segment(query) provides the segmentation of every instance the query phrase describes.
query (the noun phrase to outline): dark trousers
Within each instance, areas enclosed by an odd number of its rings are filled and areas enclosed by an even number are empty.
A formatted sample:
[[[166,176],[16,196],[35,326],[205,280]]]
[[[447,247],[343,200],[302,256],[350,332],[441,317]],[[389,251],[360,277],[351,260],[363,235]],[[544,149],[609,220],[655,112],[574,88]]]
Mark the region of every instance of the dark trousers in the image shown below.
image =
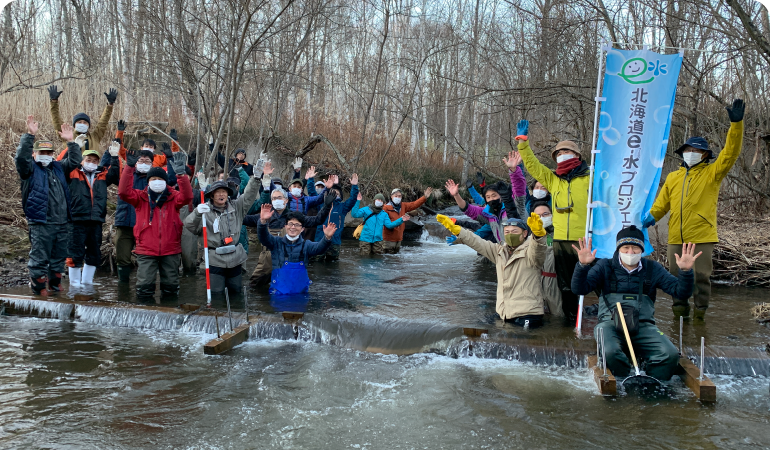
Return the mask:
[[[704,253],[695,261],[694,267],[695,281],[693,292],[693,301],[696,309],[704,310],[708,309],[711,292],[711,286],[710,277],[713,271],[713,259],[712,259],[715,243],[700,243],[695,246],[695,254],[701,251]],[[669,263],[669,272],[677,278],[679,269],[676,263],[676,254],[682,255],[682,245],[676,244],[669,244],[667,250],[667,255]],[[673,298],[673,306],[685,306],[689,312],[689,300]]]
[[[34,280],[38,280],[44,277],[43,284],[47,279],[61,278],[61,274],[64,270],[68,250],[69,228],[69,224],[29,224],[29,238],[31,246],[29,256],[28,266],[30,277]]]
[[[521,327],[527,326],[530,328],[535,328],[539,327],[543,325],[543,315],[527,315],[510,319],[506,319],[505,322],[512,323]]]
[[[666,381],[673,376],[677,368],[679,357],[678,350],[674,345],[655,325],[648,322],[640,322],[638,333],[631,338],[636,357],[646,360],[646,374],[659,380]],[[633,367],[632,363],[626,353],[627,347],[624,333],[616,330],[613,321],[603,321],[596,326],[594,332],[596,340],[603,333],[607,366],[616,377],[626,377],[630,375]]]
[[[579,301],[579,297],[571,291],[571,282],[575,267],[579,259],[577,253],[572,245],[578,245],[577,241],[555,241],[553,243],[555,270],[557,277],[557,283],[562,295],[562,309],[566,317],[570,318],[577,316]]]
[[[72,225],[71,237],[69,243],[69,257],[72,259],[73,267],[78,268],[82,267],[85,260],[85,264],[98,267],[101,263],[102,223],[98,221],[74,221]]]
[[[340,245],[333,244],[329,246],[329,247],[325,253],[312,257],[312,261],[335,261],[339,260],[340,252]]]
[[[138,262],[136,289],[138,297],[153,297],[155,290],[155,285],[158,274],[160,275],[160,287],[162,295],[167,296],[177,296],[179,292],[179,268],[181,260],[181,252],[180,254],[161,256],[137,255],[137,264]]]
[[[242,288],[242,278],[243,272],[242,265],[231,268],[223,268],[214,266],[210,266],[209,270],[210,276],[210,285],[212,293],[223,293],[226,287],[231,292],[240,292]]]
[[[114,244],[116,249],[116,262],[118,266],[132,266],[131,254],[135,244],[133,231],[133,227],[117,226],[116,229],[115,240]]]

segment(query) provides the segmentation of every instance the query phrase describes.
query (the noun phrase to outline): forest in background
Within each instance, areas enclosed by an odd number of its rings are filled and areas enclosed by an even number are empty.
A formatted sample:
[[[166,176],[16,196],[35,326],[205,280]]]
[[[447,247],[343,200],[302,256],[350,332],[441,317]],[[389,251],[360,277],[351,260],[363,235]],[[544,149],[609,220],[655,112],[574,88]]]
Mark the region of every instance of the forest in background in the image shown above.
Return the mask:
[[[720,220],[764,220],[770,201],[770,83],[770,20],[768,10],[753,0],[632,1],[628,0],[238,0],[16,0],[2,10],[0,50],[0,153],[0,171],[5,180],[14,179],[12,155],[28,114],[34,114],[43,125],[41,135],[55,137],[49,118],[47,86],[56,83],[64,92],[60,99],[64,117],[85,110],[95,121],[107,103],[102,93],[113,86],[120,90],[112,120],[127,119],[134,131],[147,129],[146,122],[159,123],[166,133],[173,126],[181,131],[187,151],[198,151],[198,166],[213,164],[213,155],[207,154],[206,133],[230,150],[245,146],[251,160],[263,149],[293,157],[313,136],[326,138],[304,157],[325,173],[360,173],[369,194],[400,184],[418,190],[427,185],[440,187],[449,176],[462,181],[480,171],[492,177],[505,175],[501,157],[512,149],[516,121],[529,119],[531,142],[545,163],[555,142],[573,138],[590,155],[597,70],[602,42],[624,49],[646,46],[665,54],[685,49],[663,178],[681,162],[672,152],[690,135],[701,135],[721,149],[729,123],[724,109],[736,96],[747,101],[743,154],[722,187]],[[17,184],[6,182],[2,187],[4,202],[12,201],[0,223],[23,226]]]

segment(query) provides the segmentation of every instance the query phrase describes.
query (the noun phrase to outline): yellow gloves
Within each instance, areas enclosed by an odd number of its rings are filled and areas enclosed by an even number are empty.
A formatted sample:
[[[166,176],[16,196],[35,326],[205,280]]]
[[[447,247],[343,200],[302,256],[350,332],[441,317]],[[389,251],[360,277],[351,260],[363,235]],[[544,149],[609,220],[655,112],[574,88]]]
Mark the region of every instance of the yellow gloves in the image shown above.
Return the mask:
[[[437,215],[436,220],[446,228],[454,235],[459,235],[460,231],[461,231],[462,227],[457,225],[450,219],[444,215]],[[542,229],[542,223],[541,226]]]
[[[527,224],[530,229],[535,236],[540,237],[547,235],[542,222],[542,221],[539,215],[535,213],[531,213],[530,217],[527,220]]]

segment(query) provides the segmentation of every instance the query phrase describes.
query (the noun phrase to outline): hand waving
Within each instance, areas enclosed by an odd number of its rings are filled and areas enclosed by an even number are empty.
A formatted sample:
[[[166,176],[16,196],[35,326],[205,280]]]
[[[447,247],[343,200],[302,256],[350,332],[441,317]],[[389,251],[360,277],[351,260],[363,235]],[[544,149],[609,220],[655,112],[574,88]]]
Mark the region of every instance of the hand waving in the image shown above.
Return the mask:
[[[445,186],[447,189],[450,195],[454,196],[458,195],[459,191],[459,186],[451,179],[446,182]]]
[[[59,96],[61,95],[63,91],[59,91],[57,86],[56,85],[52,85],[48,87],[49,97],[51,101],[58,101]]]
[[[61,138],[67,142],[69,142],[73,141],[74,137],[74,130],[72,126],[64,122],[61,126],[61,131],[57,133],[59,134]]]
[[[519,140],[525,140],[528,135],[529,122],[526,120],[520,120],[517,124],[517,134],[516,139]]]
[[[337,230],[337,226],[334,222],[330,222],[329,224],[324,226],[323,229],[324,234],[327,240],[331,240]]]
[[[518,152],[514,151],[510,151],[507,159],[503,157],[504,162],[510,171],[514,171],[521,162],[522,161],[521,156]]]
[[[270,203],[266,203],[261,206],[260,215],[260,221],[264,224],[272,217],[273,213],[273,208],[271,204]]]
[[[272,174],[274,170],[270,161],[266,161],[263,170],[263,174],[268,176],[272,175]]]
[[[357,185],[359,181],[358,176],[359,175],[355,174],[356,173],[352,174],[351,179],[350,178],[351,185]]]
[[[731,107],[726,107],[729,117],[731,122],[741,122],[743,119],[745,111],[745,102],[741,99],[735,99]]]
[[[305,180],[308,180],[316,176],[316,173],[315,166],[311,166],[306,172],[305,176]]]
[[[34,120],[34,116],[33,115],[29,115],[28,117],[27,115],[26,125],[30,135],[36,135],[38,131],[39,127],[39,123]]]
[[[588,237],[587,244],[584,238],[580,238],[578,242],[579,242],[579,248],[573,244],[572,246],[578,253],[579,260],[582,265],[588,265],[592,263],[596,259],[595,257],[597,250],[591,251],[592,239]]]
[[[433,188],[429,187],[424,191],[424,197],[425,195],[426,199],[430,197],[433,191]]]
[[[676,259],[676,263],[679,268],[684,271],[692,269],[694,265],[695,261],[702,253],[702,251],[697,254],[694,254],[695,244],[691,243],[685,243],[683,246],[682,255],[675,254]]]

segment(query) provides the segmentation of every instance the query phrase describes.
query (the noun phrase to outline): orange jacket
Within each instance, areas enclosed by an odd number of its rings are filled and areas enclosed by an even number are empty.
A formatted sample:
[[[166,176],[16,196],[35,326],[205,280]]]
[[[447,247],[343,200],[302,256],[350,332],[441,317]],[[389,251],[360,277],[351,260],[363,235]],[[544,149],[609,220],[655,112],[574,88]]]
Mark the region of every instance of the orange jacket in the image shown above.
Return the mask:
[[[387,212],[391,221],[395,221],[406,213],[413,211],[421,207],[426,202],[427,198],[424,196],[413,202],[402,202],[401,207],[401,213],[397,212],[391,203],[383,206],[383,210]],[[403,239],[403,235],[405,228],[405,223],[404,223],[392,229],[384,227],[383,232],[383,237],[384,241],[395,242],[401,242]]]

